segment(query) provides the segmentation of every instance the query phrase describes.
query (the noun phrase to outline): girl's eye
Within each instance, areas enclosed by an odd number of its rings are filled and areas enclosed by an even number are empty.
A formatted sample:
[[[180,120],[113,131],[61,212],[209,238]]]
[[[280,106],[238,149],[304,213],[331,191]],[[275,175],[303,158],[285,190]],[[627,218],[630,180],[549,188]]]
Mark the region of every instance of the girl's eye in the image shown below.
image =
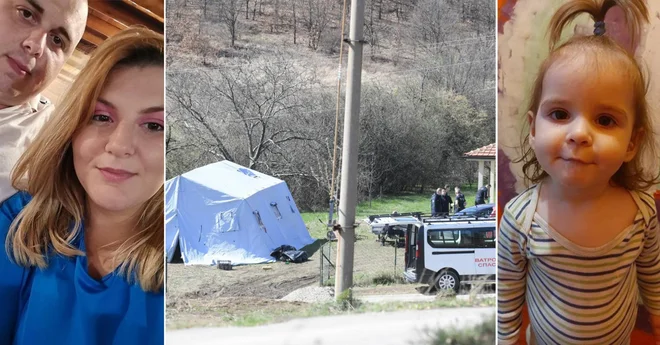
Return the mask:
[[[554,110],[556,111],[552,111],[549,116],[553,119],[556,120],[565,120],[569,118],[569,117],[568,113],[562,110]]]
[[[597,121],[598,125],[605,127],[609,127],[615,125],[616,123],[614,119],[612,117],[608,116],[601,116],[597,118]]]
[[[99,114],[95,114],[94,116],[93,114],[92,120],[102,122],[107,122],[111,121],[111,118],[107,115]]]
[[[149,122],[144,124],[144,126],[150,131],[156,132],[160,132],[164,130],[164,128],[161,124],[153,122]]]

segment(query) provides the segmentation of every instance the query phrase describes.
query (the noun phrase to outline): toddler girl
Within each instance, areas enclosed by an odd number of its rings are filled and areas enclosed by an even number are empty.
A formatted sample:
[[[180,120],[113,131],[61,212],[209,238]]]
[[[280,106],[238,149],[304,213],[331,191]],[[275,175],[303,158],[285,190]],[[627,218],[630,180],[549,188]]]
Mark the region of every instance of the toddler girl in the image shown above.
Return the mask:
[[[657,237],[657,221],[653,197],[642,191],[654,184],[658,176],[648,172],[642,164],[642,152],[653,153],[653,139],[646,99],[646,80],[633,54],[609,37],[604,21],[605,13],[614,6],[620,6],[624,13],[633,38],[639,38],[641,24],[648,19],[648,11],[643,0],[573,0],[563,5],[552,18],[550,26],[550,55],[543,63],[534,85],[527,116],[529,131],[522,142],[525,177],[533,185],[508,203],[501,220],[498,244],[498,344],[518,344],[521,332],[527,332],[531,344],[628,344],[636,321],[638,298],[640,294],[651,315],[656,340],[660,335],[660,250]],[[557,42],[565,26],[581,13],[588,13],[595,20],[594,35],[575,37],[558,46]],[[528,306],[531,328],[521,330],[521,313],[525,300]]]

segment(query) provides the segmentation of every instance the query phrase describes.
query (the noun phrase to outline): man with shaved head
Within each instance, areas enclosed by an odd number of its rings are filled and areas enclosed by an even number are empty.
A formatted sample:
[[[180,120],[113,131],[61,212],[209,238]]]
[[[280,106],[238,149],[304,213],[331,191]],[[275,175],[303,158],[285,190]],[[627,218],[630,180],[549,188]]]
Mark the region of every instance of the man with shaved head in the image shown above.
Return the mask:
[[[88,8],[86,0],[0,0],[0,203],[16,192],[11,186],[10,179],[11,170],[18,159],[48,118],[53,109],[52,102],[39,94],[56,78],[66,61],[71,55],[80,41],[84,32],[87,18]],[[19,311],[22,286],[28,282],[27,271],[7,260],[8,255],[0,255],[0,344],[11,344]],[[5,236],[0,238],[0,250],[5,250]],[[23,281],[17,281],[5,277],[20,276],[22,271]],[[0,224],[6,230],[10,224]]]
[[[0,0],[0,203],[16,192],[10,184],[10,172],[17,160],[47,119],[53,109],[51,101],[40,95],[57,76],[83,36],[87,19],[88,7],[86,0]]]

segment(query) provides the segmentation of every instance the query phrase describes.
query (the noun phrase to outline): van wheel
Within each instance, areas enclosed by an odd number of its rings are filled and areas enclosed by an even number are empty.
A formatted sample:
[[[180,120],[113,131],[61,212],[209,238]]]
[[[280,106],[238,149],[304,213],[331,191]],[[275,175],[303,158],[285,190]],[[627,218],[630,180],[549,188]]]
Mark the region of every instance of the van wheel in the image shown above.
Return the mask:
[[[436,275],[435,282],[435,287],[440,291],[451,291],[458,292],[460,284],[459,277],[453,271],[449,270],[443,270]]]

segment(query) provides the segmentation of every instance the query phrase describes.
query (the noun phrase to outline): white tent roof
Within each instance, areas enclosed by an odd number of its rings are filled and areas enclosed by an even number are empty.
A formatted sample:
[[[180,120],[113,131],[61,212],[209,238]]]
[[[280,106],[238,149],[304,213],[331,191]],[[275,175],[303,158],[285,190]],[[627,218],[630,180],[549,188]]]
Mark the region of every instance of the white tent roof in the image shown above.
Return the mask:
[[[235,163],[226,160],[192,170],[180,176],[187,180],[201,184],[211,189],[221,191],[225,194],[237,198],[244,199],[260,191],[285,182],[281,180],[254,170],[249,169]]]

